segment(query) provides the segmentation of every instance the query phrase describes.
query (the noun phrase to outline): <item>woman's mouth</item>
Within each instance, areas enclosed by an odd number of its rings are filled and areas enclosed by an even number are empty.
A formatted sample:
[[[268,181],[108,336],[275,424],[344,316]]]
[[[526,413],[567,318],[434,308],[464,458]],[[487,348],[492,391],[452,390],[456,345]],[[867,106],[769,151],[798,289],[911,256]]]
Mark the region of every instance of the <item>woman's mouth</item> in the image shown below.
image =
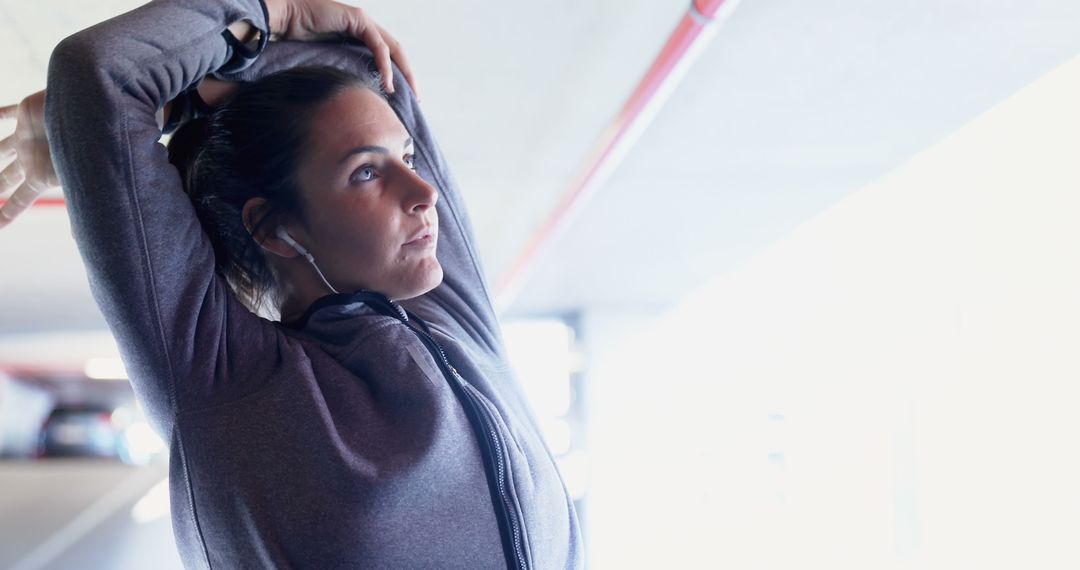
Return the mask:
[[[414,235],[413,239],[405,243],[404,246],[417,247],[424,248],[433,246],[435,244],[437,232],[433,227],[426,227],[422,230]]]

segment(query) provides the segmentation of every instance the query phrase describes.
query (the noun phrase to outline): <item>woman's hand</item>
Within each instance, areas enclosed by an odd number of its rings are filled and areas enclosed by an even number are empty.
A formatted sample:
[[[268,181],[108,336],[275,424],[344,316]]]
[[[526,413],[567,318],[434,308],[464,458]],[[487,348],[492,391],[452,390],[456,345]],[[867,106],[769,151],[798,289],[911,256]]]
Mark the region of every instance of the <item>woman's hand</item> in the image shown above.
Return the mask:
[[[14,133],[0,141],[0,167],[7,166],[0,173],[0,196],[10,194],[0,207],[0,228],[4,227],[25,210],[46,191],[60,186],[52,161],[44,126],[45,91],[40,91],[23,99],[19,104],[0,108],[0,120],[16,120],[16,127]]]
[[[339,37],[343,34],[361,40],[374,54],[376,65],[384,80],[384,87],[389,94],[393,92],[391,59],[397,63],[419,101],[420,95],[410,65],[399,43],[382,28],[361,8],[349,6],[330,0],[265,0],[269,14],[272,36],[290,40],[309,41]]]

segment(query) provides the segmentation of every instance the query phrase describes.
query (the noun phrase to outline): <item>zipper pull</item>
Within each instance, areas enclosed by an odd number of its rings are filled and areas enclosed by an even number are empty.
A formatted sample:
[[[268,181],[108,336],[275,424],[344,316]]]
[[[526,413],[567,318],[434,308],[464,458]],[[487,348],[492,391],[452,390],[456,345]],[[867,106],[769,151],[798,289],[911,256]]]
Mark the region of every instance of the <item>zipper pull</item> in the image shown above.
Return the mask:
[[[383,294],[378,292],[365,289],[362,289],[356,292],[356,295],[368,302],[373,301],[390,307],[401,321],[405,322],[409,321],[408,315],[400,305]]]
[[[392,300],[388,300],[389,304],[394,308],[400,317],[403,322],[408,322],[409,320],[408,316],[404,309],[397,303]]]

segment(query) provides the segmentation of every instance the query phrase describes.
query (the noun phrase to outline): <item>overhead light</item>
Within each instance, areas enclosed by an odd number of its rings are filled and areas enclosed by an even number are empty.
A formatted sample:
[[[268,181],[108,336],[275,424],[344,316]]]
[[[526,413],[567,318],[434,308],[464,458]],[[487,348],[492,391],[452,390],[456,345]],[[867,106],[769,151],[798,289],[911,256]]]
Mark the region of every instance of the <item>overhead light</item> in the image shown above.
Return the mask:
[[[84,373],[89,378],[99,380],[127,380],[128,376],[122,360],[118,358],[91,358],[87,360],[84,366]]]

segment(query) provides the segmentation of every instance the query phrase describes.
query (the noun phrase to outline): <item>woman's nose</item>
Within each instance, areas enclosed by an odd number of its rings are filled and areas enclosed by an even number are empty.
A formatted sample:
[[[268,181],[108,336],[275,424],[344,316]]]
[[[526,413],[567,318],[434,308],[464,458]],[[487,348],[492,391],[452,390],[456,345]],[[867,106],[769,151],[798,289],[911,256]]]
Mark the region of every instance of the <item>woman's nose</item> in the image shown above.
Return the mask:
[[[409,188],[408,197],[409,202],[408,209],[410,211],[427,207],[434,207],[438,199],[438,192],[436,188],[421,177],[417,171],[409,170],[407,176]]]

